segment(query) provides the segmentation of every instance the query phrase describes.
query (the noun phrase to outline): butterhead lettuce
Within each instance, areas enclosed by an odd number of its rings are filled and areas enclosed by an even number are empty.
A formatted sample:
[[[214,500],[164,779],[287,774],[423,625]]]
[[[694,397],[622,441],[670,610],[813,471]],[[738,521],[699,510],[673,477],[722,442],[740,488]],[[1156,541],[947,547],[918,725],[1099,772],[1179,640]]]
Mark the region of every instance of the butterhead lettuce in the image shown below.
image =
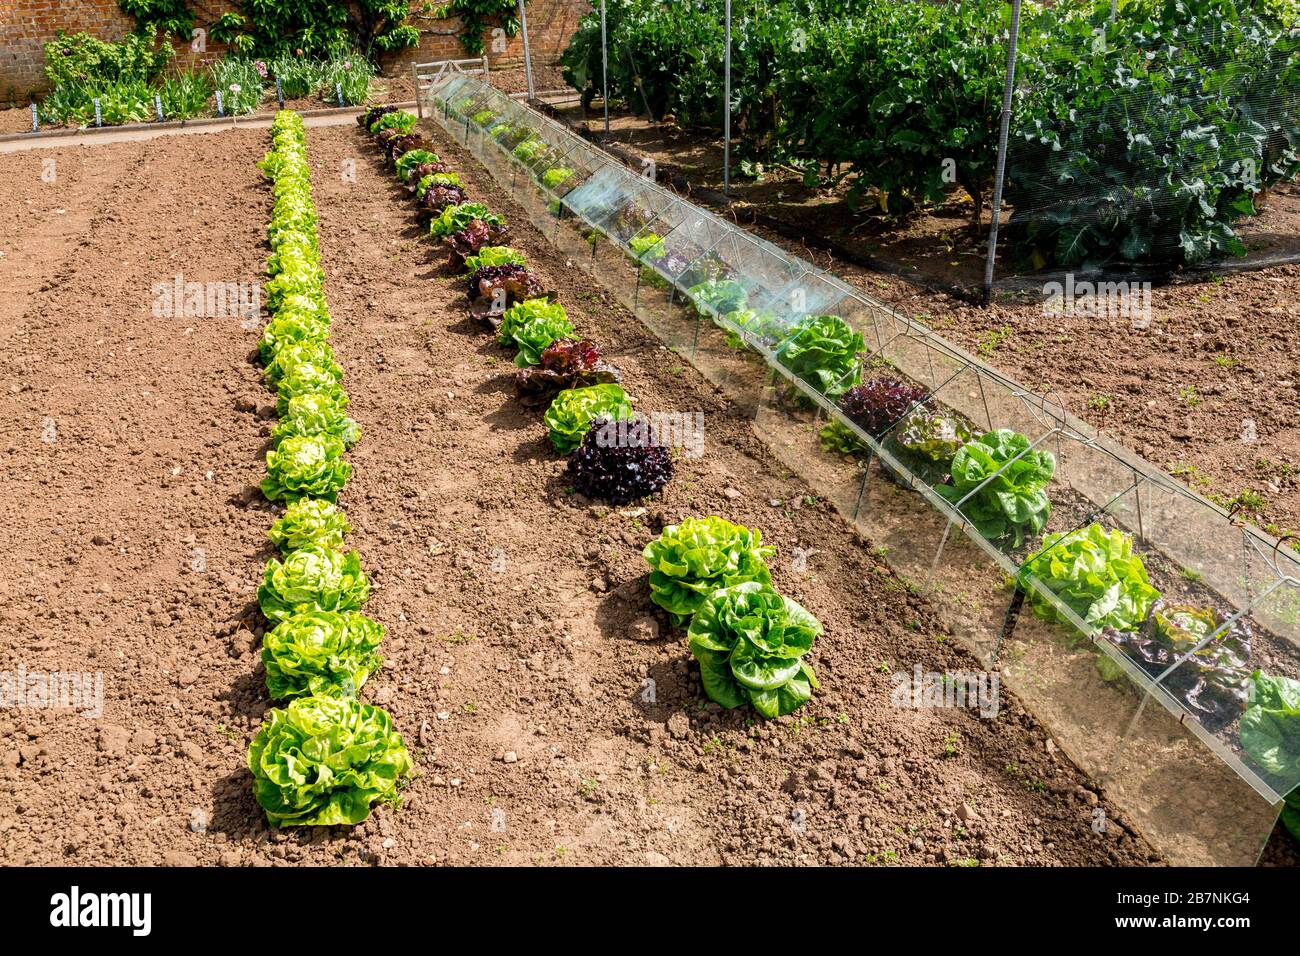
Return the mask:
[[[271,823],[280,826],[300,825],[319,826],[360,823],[368,817],[373,803],[399,804],[398,788],[413,766],[404,742],[385,711],[350,698],[325,696],[298,698],[283,709],[272,709],[250,745],[247,764],[254,778],[254,795]]]

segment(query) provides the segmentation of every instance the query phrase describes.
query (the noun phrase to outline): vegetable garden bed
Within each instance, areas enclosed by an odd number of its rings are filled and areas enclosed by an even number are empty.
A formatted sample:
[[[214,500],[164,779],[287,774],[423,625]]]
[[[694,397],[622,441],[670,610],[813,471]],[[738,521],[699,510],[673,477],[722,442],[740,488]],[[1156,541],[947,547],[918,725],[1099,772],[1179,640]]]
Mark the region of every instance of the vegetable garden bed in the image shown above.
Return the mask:
[[[1271,748],[1254,736],[1269,685],[1251,668],[1276,668],[1277,676],[1296,676],[1296,560],[1290,552],[1216,508],[1046,400],[995,373],[918,324],[627,171],[564,130],[469,78],[457,78],[433,93],[434,114],[508,184],[555,243],[589,268],[666,342],[756,415],[755,427],[787,462],[890,551],[891,563],[961,618],[977,614],[964,636],[976,651],[1005,663],[1007,679],[1038,704],[1075,759],[1124,795],[1151,838],[1175,859],[1243,862],[1255,859],[1285,795],[1296,784],[1290,730]],[[840,400],[865,379],[893,376],[926,388],[873,432],[848,416]],[[1204,630],[1153,631],[1183,600],[1209,602]],[[1066,625],[1049,640],[1030,639],[1009,624],[1031,611]],[[881,502],[898,495],[902,483],[933,507],[927,518]],[[859,445],[857,456],[823,453],[827,418],[837,423],[839,438]],[[1016,577],[1030,597],[1021,616],[1020,591],[1002,590],[1001,576]],[[1050,658],[1021,670],[1022,642]],[[1256,649],[1232,636],[1238,625],[1249,627]],[[945,455],[930,439],[955,434]],[[1233,806],[1227,824],[1208,805]],[[859,351],[868,355],[860,370],[850,358]],[[1035,543],[1028,559],[1022,547],[1025,536]],[[1026,463],[1051,452],[1028,472]]]
[[[5,235],[0,314],[6,349],[4,498],[27,503],[4,528],[4,669],[103,671],[102,716],[34,708],[0,713],[0,853],[7,862],[123,864],[739,863],[1140,864],[1153,858],[1131,821],[1062,756],[1009,693],[993,721],[963,709],[899,709],[888,703],[896,672],[965,672],[979,665],[814,492],[753,438],[750,420],[684,367],[531,226],[521,208],[450,141],[444,154],[469,194],[509,220],[513,242],[580,331],[597,339],[641,409],[699,409],[707,413],[706,455],[677,462],[674,480],[640,506],[609,507],[573,494],[538,408],[517,400],[513,364],[470,310],[463,283],[418,230],[410,195],[357,131],[333,126],[306,134],[331,335],[361,439],[346,455],[354,470],[340,497],[371,593],[363,612],[385,626],[384,667],[364,682],[362,700],[390,714],[418,772],[397,812],[381,807],[354,827],[275,828],[255,800],[247,753],[273,704],[261,652],[271,628],[255,599],[269,560],[301,537],[267,538],[282,512],[260,493],[278,410],[256,353],[261,329],[223,318],[157,318],[152,285],[180,268],[202,281],[261,275],[273,198],[254,164],[271,143],[264,129],[0,157],[18,228]],[[668,524],[710,513],[762,530],[774,584],[825,625],[811,655],[822,689],[798,713],[771,723],[709,704],[684,641],[651,599],[643,550]],[[45,157],[58,160],[57,190],[39,178]],[[1093,833],[1094,803],[1112,824]],[[55,420],[54,441],[42,440],[44,417]]]

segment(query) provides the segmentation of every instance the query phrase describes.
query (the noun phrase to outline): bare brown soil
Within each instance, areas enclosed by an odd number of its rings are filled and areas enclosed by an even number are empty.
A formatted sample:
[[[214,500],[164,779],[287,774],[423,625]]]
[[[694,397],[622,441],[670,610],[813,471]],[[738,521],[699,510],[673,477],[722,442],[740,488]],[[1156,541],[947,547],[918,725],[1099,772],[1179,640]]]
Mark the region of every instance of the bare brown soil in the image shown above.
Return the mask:
[[[993,721],[964,710],[899,710],[888,703],[894,670],[978,670],[934,616],[753,434],[751,418],[737,411],[545,242],[472,158],[441,142],[473,196],[512,216],[519,245],[583,331],[601,341],[642,409],[705,412],[706,455],[684,462],[661,498],[634,509],[609,509],[566,495],[562,461],[550,451],[539,416],[512,398],[509,357],[468,315],[463,291],[416,229],[409,202],[354,127],[308,132],[336,349],[347,370],[353,413],[365,430],[342,502],[357,529],[351,538],[376,586],[367,611],[387,626],[386,667],[364,694],[392,712],[421,770],[400,811],[380,810],[356,829],[274,832],[253,801],[243,754],[266,709],[254,594],[268,551],[264,535],[276,512],[257,495],[271,402],[250,356],[258,333],[231,319],[161,320],[150,314],[152,284],[183,270],[187,279],[236,281],[260,274],[270,194],[253,164],[267,146],[263,130],[60,150],[57,188],[41,181],[35,154],[0,156],[0,198],[8,220],[0,262],[1,500],[21,503],[0,530],[0,669],[103,671],[103,717],[36,709],[0,711],[0,861],[8,864],[569,863],[1141,864],[1155,856],[1007,693]],[[775,582],[827,625],[811,657],[825,686],[798,716],[761,724],[706,703],[681,635],[670,632],[649,601],[640,549],[666,523],[709,512],[757,526],[778,549]],[[818,548],[803,572],[790,559],[798,546]],[[1113,823],[1100,835],[1090,827],[1099,804]],[[345,159],[357,159],[355,183],[339,175]]]
[[[1300,532],[1300,354],[1296,331],[1300,316],[1300,266],[1288,265],[1248,272],[1190,276],[1152,288],[1150,327],[1136,329],[1128,317],[1046,316],[1041,296],[1000,294],[989,310],[886,272],[870,270],[756,225],[754,231],[854,283],[857,287],[915,317],[1029,387],[1046,392],[1073,412],[1205,495],[1279,536]],[[970,204],[957,199],[893,228],[851,212],[842,195],[806,189],[788,171],[776,169],[760,181],[734,181],[735,210],[754,209],[859,254],[893,263],[907,275],[935,278],[966,288],[978,288],[986,249],[968,229]],[[722,148],[710,137],[616,113],[610,125],[614,139],[655,160],[661,180],[676,176],[703,190],[721,190]],[[1300,245],[1300,186],[1293,184],[1275,190],[1266,215],[1242,229],[1253,251],[1272,254]],[[559,110],[570,121],[584,122],[581,107],[572,104]],[[593,131],[602,127],[598,111],[586,113],[585,121]]]

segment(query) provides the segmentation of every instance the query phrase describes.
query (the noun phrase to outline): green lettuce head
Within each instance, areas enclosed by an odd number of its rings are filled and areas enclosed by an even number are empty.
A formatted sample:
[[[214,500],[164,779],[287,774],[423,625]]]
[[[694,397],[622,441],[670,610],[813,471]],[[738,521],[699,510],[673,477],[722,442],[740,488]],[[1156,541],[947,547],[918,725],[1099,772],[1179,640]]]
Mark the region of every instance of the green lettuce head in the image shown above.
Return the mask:
[[[511,265],[527,265],[524,255],[516,249],[506,246],[483,246],[476,255],[465,257],[466,276],[470,275],[481,268],[494,266]]]
[[[282,307],[264,329],[259,345],[259,354],[264,365],[271,363],[280,349],[290,344],[311,340],[325,341],[329,333],[331,323],[322,310],[297,308],[292,310]]]
[[[349,400],[341,382],[341,370],[336,364],[333,368],[304,361],[284,369],[277,385],[277,415],[286,416],[290,399],[307,394],[317,394],[333,400],[336,405],[343,407],[347,405]]]
[[[796,376],[814,387],[820,394],[834,398],[861,382],[861,366],[857,355],[865,350],[864,338],[841,317],[832,315],[807,316],[797,324],[792,334],[778,350],[778,361]]]
[[[284,554],[309,546],[339,550],[343,547],[345,534],[349,533],[352,529],[343,510],[331,502],[313,498],[302,498],[290,504],[282,517],[277,520],[268,531],[268,536],[274,545]]]
[[[964,501],[960,508],[985,538],[992,541],[1013,537],[1013,547],[1021,547],[1027,532],[1036,535],[1043,530],[1051,510],[1051,502],[1044,489],[1053,477],[1056,463],[1054,455],[1048,451],[1031,450],[1029,440],[1023,435],[1007,428],[988,432],[962,446],[955,455],[951,468],[952,485],[937,485],[934,490],[954,505]]]
[[[705,518],[687,518],[681,524],[666,527],[660,537],[646,545],[643,555],[651,570],[650,581],[651,599],[668,612],[674,624],[684,626],[712,591],[744,582],[772,583],[767,558],[775,554],[775,549],[761,545],[761,533],[713,515]]]
[[[951,461],[963,445],[973,437],[973,428],[969,420],[959,413],[920,405],[899,422],[894,431],[894,441],[907,451],[933,462]]]
[[[504,227],[506,220],[504,216],[493,214],[485,204],[474,201],[446,206],[440,214],[432,219],[429,231],[430,236],[434,238],[445,238],[466,229],[475,219],[486,223],[491,229]]]
[[[345,407],[330,395],[318,392],[309,392],[290,399],[285,413],[273,428],[271,435],[274,443],[278,446],[285,438],[305,436],[327,436],[340,439],[346,448],[351,448],[360,440],[361,427],[345,413]]]
[[[369,597],[369,582],[361,568],[359,555],[355,551],[345,552],[310,544],[291,553],[282,561],[272,558],[268,561],[263,581],[258,590],[259,605],[267,619],[278,623],[297,613],[308,611],[346,611],[359,609]]]
[[[631,418],[632,412],[630,401],[621,386],[610,383],[560,391],[543,417],[553,445],[560,454],[568,455],[579,446],[593,422],[600,417],[615,421]]]
[[[343,440],[329,435],[313,435],[283,436],[276,448],[266,454],[268,476],[261,482],[261,490],[267,499],[293,501],[303,497],[315,497],[333,501],[351,476],[351,465],[341,457],[345,449]]]
[[[541,352],[554,341],[571,337],[575,331],[562,305],[545,299],[536,298],[526,300],[507,309],[504,314],[498,337],[501,344],[513,344],[519,349],[514,363],[521,368],[539,364]]]
[[[688,633],[691,652],[700,663],[702,682],[709,698],[724,707],[732,709],[748,702],[764,717],[773,718],[793,712],[809,700],[817,683],[812,667],[801,659],[824,629],[817,619],[795,602],[782,596],[768,584],[751,581],[715,590],[703,601],[692,618]]]
[[[329,371],[335,380],[342,381],[343,371],[337,362],[332,347],[327,340],[312,338],[286,344],[277,350],[270,362],[266,364],[264,374],[265,380],[270,387],[275,388],[287,369],[302,363],[309,363]]]
[[[376,651],[385,634],[382,625],[360,612],[307,611],[287,617],[264,636],[262,654],[269,694],[274,699],[307,695],[318,696],[336,694],[354,698],[369,676],[380,669],[383,660]]]
[[[360,823],[366,819],[374,802],[399,805],[398,786],[413,768],[403,739],[394,729],[391,717],[383,710],[347,697],[323,696],[296,699],[283,709],[272,709],[249,747],[248,766],[254,777],[254,795],[270,821],[277,826],[303,825],[320,826]]]
[[[1091,628],[1111,628],[1123,632],[1135,630],[1145,622],[1153,604],[1161,595],[1150,583],[1147,571],[1141,559],[1133,553],[1131,536],[1117,529],[1109,531],[1095,521],[1084,530],[1044,535],[1042,548],[1027,557],[1021,567],[1019,579],[1035,612],[1045,619],[1069,623],[1053,604],[1027,584],[1035,578]]]
[[[1300,682],[1283,676],[1269,676],[1256,669],[1252,676],[1246,710],[1240,720],[1240,736],[1242,747],[1257,766],[1268,774],[1280,779],[1284,788],[1293,786],[1300,778]]]

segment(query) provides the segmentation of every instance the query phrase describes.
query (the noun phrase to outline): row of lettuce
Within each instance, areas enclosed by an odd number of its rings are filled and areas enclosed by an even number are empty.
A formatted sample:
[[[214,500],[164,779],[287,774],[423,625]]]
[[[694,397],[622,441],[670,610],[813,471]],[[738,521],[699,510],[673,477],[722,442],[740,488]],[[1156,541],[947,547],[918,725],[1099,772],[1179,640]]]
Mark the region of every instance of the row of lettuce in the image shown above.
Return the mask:
[[[272,429],[262,493],[269,500],[286,506],[267,534],[281,556],[269,559],[257,599],[270,627],[263,639],[262,654],[269,697],[289,704],[270,710],[247,753],[256,800],[277,826],[354,824],[366,819],[374,802],[398,803],[398,790],[413,769],[408,751],[388,712],[358,700],[360,688],[384,663],[378,652],[385,627],[360,611],[371,590],[357,552],[345,550],[344,538],[353,528],[335,500],[353,473],[344,455],[360,438],[360,427],[348,416],[342,369],[329,342],[330,325],[302,118],[292,111],[280,111],[272,126],[272,149],[259,165],[273,184],[274,206],[269,228],[266,300],[271,317],[258,344],[267,385],[276,392],[279,421]]]
[[[575,492],[609,504],[626,505],[660,491],[673,476],[673,456],[621,386],[619,369],[604,361],[595,342],[579,336],[563,307],[528,267],[524,255],[507,244],[506,219],[468,197],[457,174],[438,158],[428,140],[414,132],[414,115],[376,106],[359,117],[415,199],[430,236],[447,250],[450,268],[464,275],[471,311],[493,330],[499,344],[516,350],[514,380],[517,397],[528,406],[547,406],[543,416],[554,450],[568,457],[567,472]],[[774,589],[768,560],[776,549],[761,544],[761,533],[711,515],[668,526],[643,552],[650,569],[650,599],[666,610],[673,624],[686,629],[691,652],[699,662],[703,686],[710,699],[729,709],[749,704],[765,718],[793,712],[811,699],[817,680],[805,657],[823,628],[812,614]]]
[[[709,316],[724,330],[730,347],[757,351],[818,394],[834,401],[841,413],[820,430],[821,445],[830,453],[854,456],[869,454],[866,435],[961,512],[983,536],[1008,552],[1037,542],[1023,559],[1018,581],[1035,612],[1045,619],[1073,625],[1045,590],[1092,630],[1116,645],[1137,668],[1161,684],[1213,733],[1238,726],[1241,748],[1253,764],[1285,789],[1300,778],[1300,682],[1251,668],[1252,636],[1247,620],[1205,603],[1162,598],[1128,533],[1096,521],[1066,531],[1043,534],[1053,509],[1048,491],[1056,471],[1056,457],[1013,429],[980,431],[971,420],[886,362],[864,360],[864,336],[840,315],[812,314],[791,318],[751,307],[744,278],[717,253],[680,240],[670,242],[654,232],[655,214],[637,195],[602,198],[603,208],[583,211],[640,265],[638,281],[682,293],[701,316]],[[584,182],[527,122],[512,122],[490,107],[475,109],[472,94],[447,104],[452,113],[474,110],[469,117],[529,172],[543,191],[552,214],[562,216],[563,197]],[[1123,672],[1106,654],[1097,654],[1098,669],[1107,680],[1120,680]],[[1288,826],[1300,832],[1300,801],[1288,809]]]

